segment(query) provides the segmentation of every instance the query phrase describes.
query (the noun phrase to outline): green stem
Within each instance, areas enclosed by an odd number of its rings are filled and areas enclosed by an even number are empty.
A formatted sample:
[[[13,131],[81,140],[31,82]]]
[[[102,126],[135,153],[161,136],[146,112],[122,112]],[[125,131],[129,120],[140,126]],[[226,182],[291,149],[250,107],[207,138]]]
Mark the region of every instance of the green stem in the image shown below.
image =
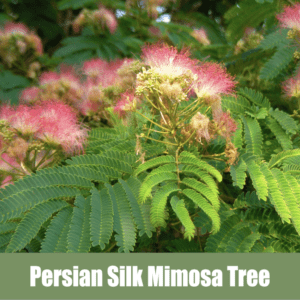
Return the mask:
[[[161,141],[148,137],[144,136],[145,137],[141,136],[139,137],[144,138],[145,138],[153,141],[165,144],[173,146],[177,146],[178,145],[173,143]]]
[[[185,142],[181,145],[182,147],[191,140],[191,138],[195,135],[196,131],[196,129]]]
[[[105,253],[109,252],[115,247],[117,243],[115,241],[105,252],[104,250]]]
[[[169,131],[170,130],[166,128],[155,122],[142,114],[138,111],[135,112],[137,113],[143,117],[150,122],[162,129],[167,131],[168,133]]]

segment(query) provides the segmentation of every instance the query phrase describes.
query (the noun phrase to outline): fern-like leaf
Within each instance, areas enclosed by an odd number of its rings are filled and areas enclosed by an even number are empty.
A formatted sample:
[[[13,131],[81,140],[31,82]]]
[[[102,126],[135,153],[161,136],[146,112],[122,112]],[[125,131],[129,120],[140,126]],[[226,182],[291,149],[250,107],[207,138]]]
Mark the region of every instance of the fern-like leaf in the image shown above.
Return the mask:
[[[190,241],[194,236],[195,230],[195,226],[193,222],[190,217],[189,213],[185,206],[184,200],[179,200],[178,197],[174,196],[173,198],[172,196],[171,203],[170,201],[173,211],[174,211],[184,227],[185,227],[184,237],[188,239]]]
[[[222,176],[218,170],[204,161],[199,159],[194,155],[185,151],[184,151],[180,154],[179,161],[181,164],[192,165],[196,166],[206,171],[212,175],[220,182],[222,181]]]
[[[296,183],[296,180],[292,181],[293,180],[292,176],[288,175],[285,176],[282,171],[281,171],[277,169],[272,169],[273,176],[275,177],[278,183],[278,186],[281,191],[285,202],[290,212],[291,218],[296,230],[300,235],[300,207],[298,201],[297,196],[299,196],[299,184]],[[297,185],[293,186],[292,182]]]
[[[163,164],[175,163],[175,158],[172,156],[168,155],[166,156],[162,156],[154,158],[150,160],[149,160],[143,164],[139,165],[139,167],[135,170],[134,175],[135,176],[136,176],[145,171],[148,169],[156,167]]]
[[[238,98],[231,96],[225,96],[223,97],[222,98],[222,106],[225,111],[228,110],[233,113],[236,114],[244,114],[245,111],[255,112],[251,106],[250,103],[245,97],[241,96],[237,97]]]
[[[205,198],[200,195],[202,194],[200,194],[195,191],[191,189],[185,189],[184,191],[183,189],[183,194],[187,196],[189,198],[196,204],[209,216],[213,223],[212,230],[214,233],[219,231],[220,227],[220,217],[214,208],[209,204]]]
[[[138,229],[141,231],[139,233],[142,237],[145,233],[150,239],[154,230],[154,229],[151,223],[150,218],[150,210],[149,203],[145,203],[141,204],[138,203],[138,196],[141,183],[138,179],[130,177],[126,182],[120,178],[119,181],[125,191],[131,207],[133,216]]]
[[[296,121],[289,115],[286,113],[277,109],[276,110],[270,111],[270,115],[275,119],[276,119],[278,123],[282,126],[283,129],[289,133],[294,134],[296,133],[298,129]]]
[[[113,203],[114,217],[114,231],[118,234],[116,234],[115,238],[119,247],[119,252],[129,252],[134,250],[134,246],[136,241],[136,232],[133,220],[131,213],[129,204],[126,198],[126,194],[124,190],[121,185],[122,184],[116,183],[113,188],[109,183],[105,185],[107,188],[111,199]]]
[[[269,162],[269,167],[270,169],[279,164],[282,163],[283,160],[291,157],[300,156],[300,149],[292,149],[294,150],[289,150],[283,151],[273,156]]]
[[[197,177],[198,177],[198,179],[204,182],[216,196],[219,194],[218,186],[212,176],[210,176],[207,172],[200,169],[199,167],[191,165],[184,165],[181,170],[182,173],[185,174],[191,174]]]
[[[286,47],[280,47],[272,57],[269,61],[267,61],[263,67],[260,72],[260,78],[266,80],[271,80],[277,77],[289,64],[293,59],[294,57],[294,52],[298,49],[294,46],[289,45]]]
[[[63,253],[67,252],[67,238],[71,222],[71,218],[73,209],[70,207],[66,207],[59,212],[52,220],[47,230],[45,239],[43,241],[41,247],[41,253]]]
[[[276,209],[282,220],[288,223],[290,222],[290,213],[286,203],[284,200],[281,190],[278,187],[279,184],[277,179],[268,168],[264,163],[260,168],[261,171],[264,175],[267,181],[267,185],[269,192],[271,202],[273,203]]]
[[[105,244],[109,243],[109,241],[113,232],[113,208],[111,199],[108,193],[107,189],[103,189],[99,192],[96,188],[92,190],[91,205],[91,214],[90,218],[91,230],[91,237],[92,245],[95,246],[100,245],[102,251],[105,247]]]
[[[165,209],[167,201],[169,195],[174,192],[179,190],[176,184],[174,183],[168,183],[157,190],[153,198],[151,206],[151,223],[152,223],[154,227],[160,227],[160,226],[164,227],[166,226],[165,217]]]
[[[52,214],[70,205],[62,200],[53,200],[45,203],[42,203],[36,206],[27,213],[20,223],[15,232],[6,250],[6,253],[15,252],[24,248],[36,235],[44,222],[52,216]]]
[[[284,28],[280,28],[280,29],[266,36],[261,42],[259,46],[260,49],[267,50],[272,49],[276,47],[280,47],[289,45],[291,43],[289,39],[287,38],[287,34],[289,30],[290,29]]]
[[[268,187],[266,179],[259,166],[258,166],[253,160],[245,162],[247,163],[247,169],[249,173],[252,180],[253,185],[256,190],[258,197],[263,200],[266,201],[266,197],[268,196]]]
[[[226,252],[243,253],[249,253],[257,240],[259,240],[261,236],[259,233],[252,233],[249,227],[245,224],[248,227],[244,227],[239,230],[232,236],[228,242],[228,246],[227,247]]]
[[[98,155],[85,155],[73,157],[72,160],[67,160],[67,163],[73,166],[74,165],[78,165],[91,166],[89,165],[96,166],[104,166],[112,168],[124,173],[128,173],[130,174],[132,173],[132,169],[130,165],[127,162],[112,158],[106,157],[100,154]]]
[[[256,105],[262,107],[264,107],[268,109],[271,107],[270,102],[261,92],[245,87],[246,88],[241,88],[238,92],[238,93],[246,98]]]
[[[9,223],[0,224],[0,234],[11,232],[14,232],[18,225],[18,223],[12,222],[7,222]]]
[[[85,199],[82,195],[78,195],[75,200],[75,207],[73,208],[73,212],[70,227],[70,229],[67,240],[68,242],[68,252],[77,253],[87,253],[91,247],[90,236],[90,223],[91,199],[91,195]]]
[[[245,135],[246,149],[247,153],[248,153],[260,156],[262,155],[262,146],[263,140],[261,128],[257,120],[250,117],[242,117],[242,118],[244,125]]]
[[[237,164],[230,167],[230,173],[232,177],[233,182],[233,186],[236,186],[242,189],[244,187],[246,179],[247,173],[246,175],[247,166],[243,159],[241,158],[240,158]]]
[[[205,249],[206,252],[225,252],[228,245],[227,241],[233,234],[235,232],[240,229],[240,220],[237,215],[233,214],[235,215],[227,215],[227,218],[223,220],[220,230],[216,234],[209,236]]]
[[[169,172],[163,172],[165,173],[160,173],[157,175],[155,175],[151,176],[151,172],[146,178],[142,184],[139,194],[139,199],[140,203],[142,203],[149,197],[154,186],[155,186],[163,182],[170,181],[177,181],[177,175],[173,173]]]
[[[266,123],[270,130],[272,131],[283,150],[288,150],[293,148],[293,146],[292,142],[290,138],[279,124],[275,119],[271,117],[267,117],[266,119]]]
[[[218,211],[220,207],[220,202],[217,195],[211,190],[210,189],[209,187],[193,178],[184,178],[182,181],[182,183],[186,185],[186,186],[195,190],[200,193],[212,204],[216,211]]]
[[[60,198],[66,198],[73,197],[80,193],[79,190],[65,187],[47,187],[43,188],[35,188],[28,191],[21,192],[13,195],[6,198],[2,201],[0,201],[0,222],[4,222],[9,219],[20,216],[19,215],[23,212],[27,211],[32,207],[36,205],[40,204],[48,200]]]

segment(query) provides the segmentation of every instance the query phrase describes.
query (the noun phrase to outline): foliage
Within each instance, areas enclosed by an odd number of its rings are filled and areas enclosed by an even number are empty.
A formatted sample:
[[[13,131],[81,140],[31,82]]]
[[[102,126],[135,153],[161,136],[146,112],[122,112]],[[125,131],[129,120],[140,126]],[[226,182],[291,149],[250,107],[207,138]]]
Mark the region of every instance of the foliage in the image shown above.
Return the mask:
[[[300,107],[300,21],[300,3],[280,0],[206,1],[199,7],[196,1],[145,1],[47,0],[40,6],[33,1],[6,1],[0,11],[0,98],[2,102],[0,111],[0,252],[82,253],[93,252],[246,252],[300,252],[300,150],[299,125]]]

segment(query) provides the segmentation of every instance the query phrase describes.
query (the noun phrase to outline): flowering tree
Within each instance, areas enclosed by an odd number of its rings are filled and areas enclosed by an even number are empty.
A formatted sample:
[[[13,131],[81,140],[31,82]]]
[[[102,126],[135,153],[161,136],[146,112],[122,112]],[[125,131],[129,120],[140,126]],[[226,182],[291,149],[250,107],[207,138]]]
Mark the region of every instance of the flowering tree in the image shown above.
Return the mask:
[[[15,4],[8,1],[0,13],[0,100],[0,252],[281,252],[300,252],[300,202],[299,76],[299,5],[279,0],[267,1],[243,0],[237,4],[233,1],[205,1],[198,7],[196,1],[97,1],[56,0],[43,2],[43,12],[49,12],[47,23],[41,10],[35,11],[36,20],[28,17],[32,14],[26,0]]]

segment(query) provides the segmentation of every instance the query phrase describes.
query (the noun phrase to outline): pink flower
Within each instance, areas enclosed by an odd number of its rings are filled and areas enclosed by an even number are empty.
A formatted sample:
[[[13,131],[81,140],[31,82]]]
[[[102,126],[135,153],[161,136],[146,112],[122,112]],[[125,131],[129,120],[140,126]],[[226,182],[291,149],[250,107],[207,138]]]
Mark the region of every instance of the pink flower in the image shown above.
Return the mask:
[[[41,112],[41,108],[37,107],[31,107],[24,105],[20,105],[16,108],[6,105],[8,106],[3,106],[0,110],[0,119],[3,119],[9,122],[10,126],[18,131],[22,134],[27,135],[32,135],[36,133],[40,129],[40,125],[39,118]]]
[[[92,78],[96,78],[103,75],[105,70],[108,66],[108,62],[105,61],[99,58],[95,58],[97,59],[92,59],[88,61],[85,61],[82,68],[85,75],[90,77]]]
[[[8,172],[10,172],[14,170],[14,168],[18,168],[19,166],[19,165],[15,159],[9,156],[5,153],[3,153],[0,157],[0,170]]]
[[[203,28],[198,29],[194,30],[191,34],[195,39],[199,41],[199,43],[203,44],[204,45],[210,45],[211,43],[208,37],[205,29]]]
[[[41,90],[37,87],[33,86],[34,87],[30,87],[23,90],[20,96],[20,98],[21,102],[25,103],[29,103],[34,102],[37,98],[40,91]]]
[[[145,63],[163,75],[174,76],[180,76],[187,73],[188,71],[193,69],[198,62],[189,58],[189,53],[187,50],[183,50],[180,52],[174,47],[169,46],[164,44],[157,43],[157,44],[147,46],[142,49],[142,57]]]
[[[78,104],[78,109],[82,115],[90,115],[98,111],[100,107],[101,102],[103,95],[101,88],[97,85],[93,84],[91,81],[87,81],[83,86],[84,95],[80,102]]]
[[[127,64],[130,64],[134,59],[119,59],[109,62],[105,61],[101,59],[97,58],[98,59],[92,59],[88,61],[84,62],[82,70],[85,75],[88,76],[88,82],[90,82],[94,85],[100,85],[104,88],[108,87],[117,83],[119,79],[118,70]]]
[[[285,96],[288,98],[295,97],[299,97],[300,95],[300,73],[299,71],[296,75],[296,76],[290,78],[283,82],[282,87],[284,91]]]
[[[54,72],[53,72],[49,71],[51,72],[46,72],[42,73],[39,79],[39,84],[41,85],[45,85],[50,83],[55,82],[60,80],[60,75],[58,73]]]
[[[237,83],[231,75],[227,73],[225,68],[216,63],[206,62],[194,69],[194,72],[198,77],[194,87],[194,91],[196,92],[197,96],[201,98],[205,98],[207,102],[211,102],[215,101],[220,98],[220,95],[224,94],[228,94],[232,93]]]
[[[244,37],[246,37],[250,35],[250,34],[255,32],[255,28],[251,27],[246,27],[244,31]]]
[[[117,20],[113,12],[112,11],[100,6],[99,5],[99,10],[97,10],[93,13],[93,17],[101,24],[106,26],[112,35],[116,30],[118,25]]]
[[[30,36],[30,40],[34,46],[34,47],[36,50],[36,51],[39,55],[43,55],[43,47],[42,42],[39,36],[35,35],[36,34],[31,34]]]
[[[28,27],[22,23],[7,22],[4,27],[4,33],[7,34],[21,34],[25,35],[30,33],[30,31]]]
[[[135,95],[133,93],[129,92],[124,92],[126,93],[121,94],[120,99],[117,103],[114,108],[114,112],[120,116],[121,117],[125,115],[126,113],[126,111],[130,111],[131,110],[135,107],[136,103]]]
[[[75,33],[79,33],[86,20],[85,14],[82,11],[73,22],[72,24],[73,30]]]
[[[70,106],[64,104],[59,102],[53,101],[44,101],[43,104],[43,110],[40,115],[41,128],[40,129],[36,136],[43,141],[47,143],[56,145],[60,145],[65,153],[69,154],[76,153],[83,151],[83,145],[87,137],[87,129],[81,129],[77,122],[77,118],[75,113]]]
[[[72,66],[62,65],[60,67],[60,79],[63,83],[69,85],[67,86],[73,88],[76,90],[81,88],[81,84],[80,80],[77,76],[73,67]]]
[[[160,38],[162,36],[162,32],[161,31],[158,27],[154,26],[150,26],[148,29],[149,33],[154,36]]]
[[[300,30],[300,3],[299,3],[292,6],[287,6],[281,14],[277,15],[277,19],[279,20],[280,24],[281,27],[295,29]]]
[[[209,132],[209,125],[210,121],[208,117],[207,116],[202,114],[199,112],[197,112],[191,119],[190,123],[192,128],[195,130],[196,130],[196,136],[200,141],[200,143],[202,138],[203,138],[208,142],[210,141],[211,137],[210,133]]]
[[[118,59],[108,63],[107,69],[105,71],[104,76],[102,76],[99,80],[103,88],[113,85],[117,83],[119,79],[118,71],[122,65],[123,65],[126,60],[127,59],[121,60],[122,59]]]
[[[13,183],[13,179],[12,176],[6,176],[2,182],[1,183],[0,188],[3,188],[8,185]]]
[[[231,134],[237,130],[237,126],[235,122],[231,117],[229,112],[223,112],[219,118],[214,120],[217,122],[219,130],[221,135],[226,138],[230,138]]]

